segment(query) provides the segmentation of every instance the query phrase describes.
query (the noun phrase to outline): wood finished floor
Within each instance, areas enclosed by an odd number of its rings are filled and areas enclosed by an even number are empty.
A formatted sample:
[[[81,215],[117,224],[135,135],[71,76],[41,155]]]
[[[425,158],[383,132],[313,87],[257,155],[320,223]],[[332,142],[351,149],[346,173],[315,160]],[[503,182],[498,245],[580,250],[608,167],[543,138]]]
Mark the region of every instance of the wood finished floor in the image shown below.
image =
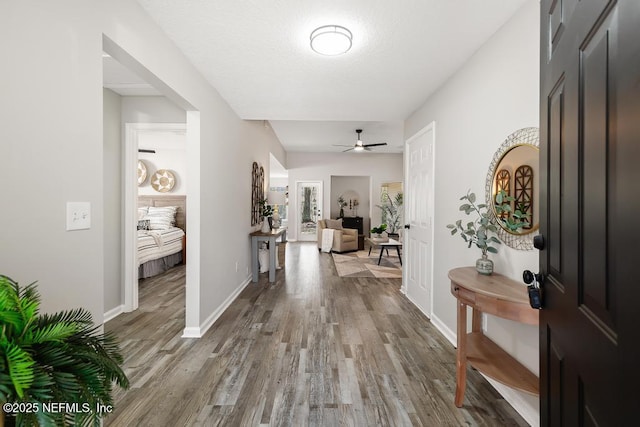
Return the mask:
[[[318,252],[315,244],[288,243],[286,255],[286,269],[278,271],[275,284],[268,284],[266,274],[261,274],[259,283],[248,286],[201,339],[181,339],[184,323],[184,267],[178,267],[160,277],[144,280],[140,286],[140,310],[119,316],[106,324],[105,329],[116,333],[120,340],[131,389],[115,392],[115,411],[105,419],[105,426],[464,426],[527,426],[525,422],[476,371],[469,370],[464,407],[459,409],[453,405],[455,386],[455,349],[400,292],[401,279],[341,278],[337,276],[331,255]]]

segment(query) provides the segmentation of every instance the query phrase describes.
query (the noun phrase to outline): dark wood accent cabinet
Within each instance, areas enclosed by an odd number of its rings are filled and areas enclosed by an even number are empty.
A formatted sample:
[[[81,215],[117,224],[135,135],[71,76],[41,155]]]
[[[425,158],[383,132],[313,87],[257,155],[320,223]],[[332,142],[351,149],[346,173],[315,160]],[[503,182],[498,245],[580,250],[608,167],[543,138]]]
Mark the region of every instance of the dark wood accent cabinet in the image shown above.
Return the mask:
[[[343,217],[343,228],[356,229],[358,230],[358,250],[364,250],[364,240],[363,221],[363,217]]]
[[[364,234],[363,229],[363,218],[361,217],[343,217],[343,227],[345,228],[356,229],[358,230],[358,234]]]

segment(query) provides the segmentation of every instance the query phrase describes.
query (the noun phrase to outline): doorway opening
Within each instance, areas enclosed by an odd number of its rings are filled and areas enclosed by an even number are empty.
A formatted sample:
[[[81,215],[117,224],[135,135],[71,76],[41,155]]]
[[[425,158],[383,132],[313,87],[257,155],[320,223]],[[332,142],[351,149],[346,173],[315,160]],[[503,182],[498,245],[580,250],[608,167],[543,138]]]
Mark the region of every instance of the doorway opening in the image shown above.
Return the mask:
[[[163,132],[181,132],[186,144],[183,169],[176,176],[175,171],[165,165],[153,164],[151,170],[147,170],[148,180],[163,170],[169,172],[159,177],[155,190],[159,195],[170,194],[184,184],[181,191],[185,206],[199,206],[199,194],[186,187],[187,182],[194,184],[191,188],[197,188],[199,180],[200,117],[198,112],[181,96],[160,80],[109,38],[103,35],[103,87],[105,110],[105,161],[104,168],[105,242],[104,319],[108,321],[123,312],[136,310],[138,303],[138,264],[137,260],[138,196],[138,142],[143,134],[164,126]],[[185,274],[185,316],[183,337],[199,337],[199,235],[195,231],[185,243],[181,243],[183,253],[189,251],[189,260]],[[183,212],[184,229],[187,225],[194,230],[199,230],[199,217],[194,209]],[[166,109],[181,113],[181,119],[171,121],[183,123],[149,123],[149,117],[160,116],[150,121],[167,122]],[[158,110],[157,103],[172,106]],[[108,126],[110,126],[109,142],[107,140]],[[143,106],[136,109],[132,104]],[[107,124],[108,114],[112,115]],[[120,131],[114,132],[116,125]]]

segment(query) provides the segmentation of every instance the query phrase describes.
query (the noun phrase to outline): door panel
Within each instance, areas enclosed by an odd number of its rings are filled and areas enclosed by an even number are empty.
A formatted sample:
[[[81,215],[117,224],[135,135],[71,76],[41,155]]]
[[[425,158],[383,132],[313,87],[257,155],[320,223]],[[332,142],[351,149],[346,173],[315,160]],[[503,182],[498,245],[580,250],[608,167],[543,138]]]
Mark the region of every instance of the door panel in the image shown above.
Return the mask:
[[[405,159],[406,165],[405,180],[406,184],[405,199],[406,214],[405,223],[410,225],[410,229],[406,230],[404,234],[405,262],[405,274],[403,274],[403,287],[408,298],[422,310],[427,316],[431,316],[431,303],[433,264],[433,199],[434,149],[434,125],[433,123],[407,141],[405,145]]]
[[[631,219],[628,212],[638,208],[640,195],[638,156],[640,93],[640,6],[636,0],[542,0],[541,5],[541,223],[540,231],[546,237],[546,247],[540,254],[541,271],[547,278],[544,288],[544,304],[540,319],[541,425],[625,425],[636,417],[621,402],[639,399],[637,361],[640,354],[636,331],[628,323],[638,325],[638,281],[631,272],[639,262],[637,243],[640,228],[623,224]],[[633,234],[636,243],[632,244],[627,234]],[[623,257],[629,252],[635,253],[635,257]],[[627,182],[636,182],[634,191]]]

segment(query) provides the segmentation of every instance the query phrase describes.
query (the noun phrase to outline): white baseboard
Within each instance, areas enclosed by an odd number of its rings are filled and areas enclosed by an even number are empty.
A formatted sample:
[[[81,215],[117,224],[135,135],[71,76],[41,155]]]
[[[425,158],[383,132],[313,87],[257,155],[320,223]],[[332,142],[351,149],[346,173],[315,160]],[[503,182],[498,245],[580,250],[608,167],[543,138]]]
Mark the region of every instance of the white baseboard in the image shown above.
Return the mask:
[[[124,305],[120,305],[104,313],[103,318],[103,323],[105,323],[113,319],[125,311],[124,309]]]
[[[513,389],[498,382],[488,377],[481,373],[481,374],[502,396],[525,420],[530,426],[537,427],[540,425],[540,418],[539,405],[533,406],[523,398],[521,394]]]
[[[201,338],[207,331],[238,296],[251,281],[251,276],[248,276],[241,284],[202,324],[198,327],[186,327],[183,332],[182,338]]]
[[[434,314],[433,314],[431,318],[431,322],[447,339],[456,349],[457,346],[457,337],[456,333],[449,328],[445,323]]]

